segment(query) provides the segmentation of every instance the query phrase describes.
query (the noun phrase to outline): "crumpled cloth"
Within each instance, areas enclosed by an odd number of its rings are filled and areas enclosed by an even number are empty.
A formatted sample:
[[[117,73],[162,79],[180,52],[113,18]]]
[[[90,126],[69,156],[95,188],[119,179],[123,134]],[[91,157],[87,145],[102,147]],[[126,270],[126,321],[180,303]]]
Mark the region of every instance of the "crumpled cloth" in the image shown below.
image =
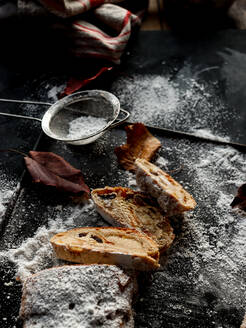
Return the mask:
[[[105,59],[116,64],[120,64],[120,59],[126,47],[135,26],[139,26],[147,8],[148,0],[130,0],[131,11],[127,6],[130,2],[119,0],[18,0],[18,9],[21,14],[52,16],[60,21],[55,25],[55,28],[64,30],[70,41],[71,51],[76,57],[84,57]],[[136,13],[134,10],[134,2],[136,5]]]

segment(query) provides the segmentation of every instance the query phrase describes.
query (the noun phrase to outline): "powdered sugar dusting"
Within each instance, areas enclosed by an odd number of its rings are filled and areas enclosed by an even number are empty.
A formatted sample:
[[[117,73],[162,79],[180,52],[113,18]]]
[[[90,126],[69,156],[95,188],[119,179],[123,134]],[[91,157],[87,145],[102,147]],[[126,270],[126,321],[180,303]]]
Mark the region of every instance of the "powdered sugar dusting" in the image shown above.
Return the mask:
[[[40,272],[37,276],[32,277],[26,281],[23,290],[26,300],[22,303],[21,312],[27,326],[46,327],[95,327],[102,326],[106,328],[126,327],[131,328],[134,326],[131,306],[134,289],[134,285],[130,278],[119,268],[115,266],[99,265],[85,265],[81,266],[65,266]]]
[[[192,134],[196,136],[201,137],[205,139],[216,141],[229,142],[230,142],[230,138],[229,137],[225,137],[215,136],[210,130],[206,129],[197,129],[195,130],[191,130]]]
[[[0,219],[4,216],[6,209],[6,204],[7,206],[9,199],[10,201],[12,194],[13,196],[13,191],[11,190],[6,190],[4,191],[0,191]]]
[[[112,84],[112,92],[119,97],[122,107],[130,111],[131,115],[130,119],[134,122],[140,121],[153,126],[169,128],[179,130],[186,132],[195,132],[201,136],[209,137],[216,136],[228,139],[225,129],[225,127],[234,114],[232,110],[225,110],[227,105],[219,95],[219,86],[217,82],[209,83],[201,80],[199,75],[196,70],[192,69],[188,62],[185,64],[175,77],[158,75],[136,74],[133,76],[121,77]]]
[[[47,268],[55,266],[62,262],[55,257],[53,253],[52,247],[49,241],[54,234],[81,226],[86,225],[85,221],[89,220],[92,226],[100,225],[100,220],[98,220],[98,216],[94,208],[92,201],[90,201],[84,205],[74,205],[67,209],[63,209],[62,207],[57,208],[57,216],[53,219],[49,219],[48,226],[41,226],[37,231],[33,237],[26,240],[16,249],[10,249],[6,252],[2,252],[1,255],[7,258],[16,265],[16,274],[22,282],[30,275]]]
[[[3,219],[7,209],[7,207],[9,204],[14,194],[19,188],[19,187],[15,185],[17,184],[5,175],[7,174],[2,173],[0,177],[0,224]]]
[[[58,265],[58,261],[53,255],[53,251],[49,241],[54,234],[60,230],[58,227],[52,227],[48,228],[44,227],[40,227],[33,238],[29,238],[17,249],[9,250],[8,255],[9,260],[17,265],[17,270],[16,275],[23,281],[31,274],[33,274],[47,267],[52,266]]]
[[[87,116],[82,116],[75,119],[70,122],[69,123],[69,128],[67,136],[67,138],[74,139],[83,138],[95,133],[99,132],[102,129],[107,125],[107,121],[103,118],[94,117],[89,115]]]
[[[49,84],[48,84],[46,88],[48,89],[49,88],[48,92],[47,93],[48,98],[52,100],[53,101],[57,101],[58,99],[59,94],[64,90],[65,86],[65,84],[59,85],[60,86],[55,85],[51,87]]]
[[[122,105],[123,106],[127,105],[132,107],[131,116],[131,120],[152,123],[158,120],[159,116],[164,112],[170,114],[176,111],[178,107],[179,96],[179,92],[167,78],[163,76],[153,75],[142,76],[136,75],[132,77],[124,79],[119,79],[113,86],[113,90],[118,96]],[[124,92],[120,93],[122,89]]]
[[[159,157],[156,159],[154,164],[159,167],[163,170],[164,170],[164,171],[168,169],[168,163],[169,163],[167,159],[161,156],[157,156]]]
[[[21,105],[22,113],[24,115],[43,118],[42,117],[43,115],[48,108],[54,103],[59,100],[59,96],[62,91],[63,91],[65,87],[65,83],[59,84],[57,84],[57,81],[43,81],[43,79],[41,83],[39,82],[38,88],[34,94],[34,95],[30,94],[24,98],[27,98],[24,100],[36,101],[40,101],[46,103],[47,103],[47,105],[25,104]],[[33,87],[32,85],[32,89],[33,91]]]
[[[243,213],[233,210],[230,206],[237,189],[245,180],[246,172],[246,155],[228,146],[219,146],[214,148],[203,146],[195,147],[193,154],[189,151],[189,147],[182,142],[177,143],[177,150],[183,162],[184,170],[188,169],[187,173],[191,178],[191,182],[182,181],[185,187],[194,191],[192,193],[197,202],[197,206],[196,210],[185,215],[182,225],[182,231],[176,242],[175,246],[172,253],[175,259],[179,258],[186,261],[189,261],[192,268],[190,271],[190,279],[196,291],[203,294],[210,292],[216,295],[222,304],[229,306],[237,304],[239,307],[245,304],[246,289],[246,285],[244,277],[244,268],[246,264],[246,221]],[[169,260],[172,262],[172,255]]]
[[[128,187],[134,190],[139,188],[137,188],[137,187],[135,175],[134,173],[127,171],[125,173],[126,177],[126,181],[127,187]]]

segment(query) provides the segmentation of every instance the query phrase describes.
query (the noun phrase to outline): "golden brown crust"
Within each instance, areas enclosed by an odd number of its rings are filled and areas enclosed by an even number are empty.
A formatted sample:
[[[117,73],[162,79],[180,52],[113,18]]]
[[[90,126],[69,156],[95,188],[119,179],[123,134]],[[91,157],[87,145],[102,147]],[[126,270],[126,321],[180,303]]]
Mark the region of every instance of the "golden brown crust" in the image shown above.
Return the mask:
[[[132,189],[123,187],[106,187],[104,188],[94,189],[91,193],[92,200],[94,201],[97,211],[111,224],[117,226],[123,226],[136,229],[146,234],[156,241],[161,252],[165,250],[172,244],[175,236],[174,234],[168,218],[163,214],[155,199],[151,198],[145,193],[137,191],[133,191]]]
[[[123,267],[141,271],[150,270],[158,268],[159,253],[157,244],[149,237],[133,229],[123,228],[105,227],[95,228],[87,227],[85,228],[77,228],[65,232],[59,233],[52,237],[50,241],[58,258],[76,263],[89,264],[116,264]]]

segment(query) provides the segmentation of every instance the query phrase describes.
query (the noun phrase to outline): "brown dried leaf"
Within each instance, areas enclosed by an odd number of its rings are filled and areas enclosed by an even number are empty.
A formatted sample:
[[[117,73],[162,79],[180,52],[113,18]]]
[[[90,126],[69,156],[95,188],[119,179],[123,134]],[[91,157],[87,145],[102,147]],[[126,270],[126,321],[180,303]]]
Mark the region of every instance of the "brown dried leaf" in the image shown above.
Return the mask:
[[[72,166],[66,161],[61,157],[53,153],[49,152],[42,152],[30,151],[29,153],[31,157],[26,157],[24,158],[27,168],[29,172],[33,178],[34,182],[41,183],[46,185],[53,186],[61,190],[70,192],[75,193],[83,192],[90,193],[89,187],[85,183],[81,171],[77,169]]]
[[[151,134],[145,126],[144,124],[140,123],[134,123],[136,124],[129,125],[125,128],[127,135],[127,143],[114,149],[119,162],[126,170],[133,171],[136,169],[134,163],[136,158],[142,158],[150,161],[156,153],[161,146],[160,141]]]
[[[238,208],[244,211],[246,211],[246,183],[242,185],[238,188],[238,190],[237,194],[230,205],[233,208]]]

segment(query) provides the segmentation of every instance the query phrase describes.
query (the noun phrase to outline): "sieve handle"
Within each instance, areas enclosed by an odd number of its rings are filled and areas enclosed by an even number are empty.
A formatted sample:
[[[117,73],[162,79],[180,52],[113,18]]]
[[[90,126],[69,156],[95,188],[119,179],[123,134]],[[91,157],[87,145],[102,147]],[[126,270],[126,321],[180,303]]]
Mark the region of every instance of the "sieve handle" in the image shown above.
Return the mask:
[[[26,104],[43,105],[47,106],[51,106],[53,104],[49,103],[36,101],[23,100],[11,99],[0,98],[0,102],[20,103]],[[41,122],[42,120],[42,119],[30,116],[21,115],[8,113],[2,112],[0,112],[0,115],[11,117],[19,118],[24,119],[35,120]]]
[[[4,102],[17,103],[29,104],[40,105],[51,106],[52,104],[50,103],[38,101],[21,100],[14,99],[10,99],[0,98],[0,102]]]
[[[113,128],[119,125],[125,121],[130,115],[131,114],[127,111],[121,108],[120,107],[120,112],[121,112],[125,115],[122,119],[118,120],[109,127],[112,128]]]
[[[43,121],[39,118],[28,116],[15,114],[0,112],[0,115],[5,116],[18,118],[25,119],[35,120],[40,122]]]

